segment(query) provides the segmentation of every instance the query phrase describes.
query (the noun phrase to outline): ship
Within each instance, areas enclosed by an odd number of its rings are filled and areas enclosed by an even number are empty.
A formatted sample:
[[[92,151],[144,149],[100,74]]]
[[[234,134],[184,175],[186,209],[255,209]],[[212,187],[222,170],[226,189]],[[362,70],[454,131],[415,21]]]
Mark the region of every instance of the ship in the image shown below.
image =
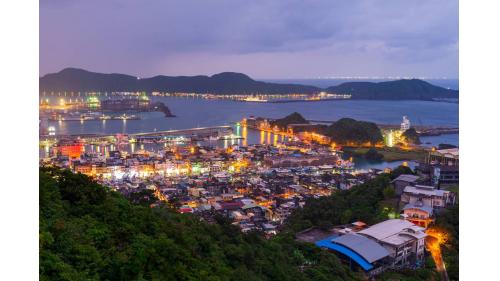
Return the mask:
[[[243,99],[243,101],[250,102],[268,102],[268,100],[257,97],[245,97],[247,98]]]

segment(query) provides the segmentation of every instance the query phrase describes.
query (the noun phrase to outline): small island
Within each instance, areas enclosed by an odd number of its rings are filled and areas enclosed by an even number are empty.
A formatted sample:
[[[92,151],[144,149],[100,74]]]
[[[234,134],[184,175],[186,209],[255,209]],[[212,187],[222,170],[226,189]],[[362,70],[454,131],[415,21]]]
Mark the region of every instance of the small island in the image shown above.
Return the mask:
[[[350,118],[342,118],[329,125],[321,124],[315,124],[309,121],[298,112],[295,112],[282,118],[274,119],[268,119],[260,117],[251,119],[246,119],[245,123],[257,129],[264,130],[270,130],[304,137],[324,145],[329,145],[337,147],[342,150],[347,157],[356,157],[363,158],[370,161],[385,161],[389,162],[407,160],[424,161],[427,154],[426,149],[419,146],[421,144],[418,132],[413,128],[398,131],[382,129],[375,123],[366,121],[361,121]]]
[[[176,115],[172,114],[172,113],[168,107],[162,102],[154,102],[150,104],[150,107],[152,111],[158,111],[164,113],[164,116],[167,117],[176,117]]]

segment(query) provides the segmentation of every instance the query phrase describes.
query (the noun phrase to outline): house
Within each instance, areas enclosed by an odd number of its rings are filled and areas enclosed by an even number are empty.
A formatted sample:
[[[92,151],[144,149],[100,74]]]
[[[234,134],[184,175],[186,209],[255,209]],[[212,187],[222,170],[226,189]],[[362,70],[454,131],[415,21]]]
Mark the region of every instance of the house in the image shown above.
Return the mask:
[[[451,149],[433,150],[429,152],[428,161],[425,163],[421,163],[414,169],[417,173],[429,178],[432,182],[432,184],[438,186],[444,184],[444,185],[457,184],[459,183],[459,148],[453,148]]]
[[[459,166],[459,148],[452,148],[450,149],[432,150],[430,153],[429,157],[429,161],[431,164],[436,163],[443,165],[452,166]]]
[[[397,178],[390,182],[394,185],[396,195],[401,195],[405,187],[409,185],[415,185],[419,178],[419,177],[414,175],[408,174],[402,174],[397,177]]]
[[[413,186],[406,186],[401,195],[401,202],[403,203],[417,205],[421,204],[436,209],[442,208],[447,206],[455,204],[455,197],[453,193],[449,191],[437,189],[432,186],[417,185]]]
[[[432,207],[424,205],[420,200],[415,204],[408,203],[404,206],[402,210],[402,218],[403,218],[417,225],[427,228],[429,224],[433,222],[433,213],[434,209]]]
[[[406,186],[401,195],[401,202],[405,204],[402,210],[401,216],[405,219],[417,225],[427,228],[428,226],[433,220],[434,211],[447,206],[455,204],[455,194],[449,191],[437,189],[432,186],[416,185],[414,186]]]

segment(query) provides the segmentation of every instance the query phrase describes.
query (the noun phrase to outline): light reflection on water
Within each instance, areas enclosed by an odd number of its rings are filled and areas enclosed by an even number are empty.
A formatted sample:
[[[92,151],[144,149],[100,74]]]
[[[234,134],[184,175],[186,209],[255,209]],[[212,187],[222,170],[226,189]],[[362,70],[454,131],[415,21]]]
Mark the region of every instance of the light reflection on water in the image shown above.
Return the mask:
[[[313,102],[275,103],[248,103],[223,100],[214,100],[156,97],[153,100],[159,100],[165,103],[177,117],[173,118],[165,118],[162,113],[156,112],[140,113],[142,120],[113,120],[74,122],[49,121],[49,125],[56,127],[56,134],[107,134],[147,132],[158,130],[168,130],[210,126],[233,125],[235,134],[240,135],[245,139],[239,140],[227,140],[208,143],[226,148],[231,145],[269,144],[274,146],[278,142],[286,141],[285,136],[276,136],[269,132],[258,131],[244,127],[234,126],[235,122],[251,115],[274,118],[283,117],[294,112],[298,112],[308,119],[317,120],[337,120],[343,117],[348,117],[356,119],[388,124],[399,124],[403,115],[408,115],[414,125],[436,125],[458,127],[458,104],[439,102],[417,101],[370,101],[356,100]],[[425,146],[436,146],[440,143],[446,143],[458,145],[458,134],[421,138]],[[156,149],[149,144],[138,144],[132,143],[118,149],[133,153],[140,149],[154,151],[166,147],[166,144],[158,144]],[[401,163],[358,163],[364,166],[398,165]],[[40,156],[44,157],[49,152],[47,148],[40,148]],[[91,151],[101,150],[99,147],[85,147]],[[110,148],[106,151],[115,150]]]
[[[286,137],[268,132],[249,129],[245,126],[242,126],[241,131],[241,135],[242,139],[234,139],[214,140],[200,141],[196,142],[197,145],[204,146],[228,148],[228,147],[233,145],[244,146],[255,144],[263,144],[276,146],[279,142],[285,142],[290,140]],[[85,145],[83,149],[88,152],[101,154],[102,155],[109,155],[109,152],[117,150],[126,152],[130,154],[137,152],[140,150],[148,151],[158,153],[174,143],[140,143],[130,142],[132,143],[116,145],[111,143],[102,145],[90,144]],[[39,149],[39,157],[44,158],[49,157],[54,154],[49,145],[45,145]],[[177,143],[174,145],[186,145],[186,143]]]
[[[407,115],[414,125],[436,125],[458,127],[458,104],[441,102],[417,101],[374,101],[358,100],[307,102],[279,103],[260,103],[240,102],[225,100],[213,100],[159,97],[154,97],[153,100],[159,100],[165,103],[177,117],[171,118],[165,118],[161,112],[148,112],[139,114],[142,120],[130,120],[126,121],[114,120],[109,120],[104,123],[100,121],[68,122],[49,121],[49,125],[55,126],[57,134],[81,134],[96,133],[105,134],[150,132],[155,130],[167,130],[226,125],[231,125],[250,115],[273,118],[280,118],[295,112],[301,113],[305,118],[313,120],[337,120],[344,117],[387,124],[399,124],[403,115]]]

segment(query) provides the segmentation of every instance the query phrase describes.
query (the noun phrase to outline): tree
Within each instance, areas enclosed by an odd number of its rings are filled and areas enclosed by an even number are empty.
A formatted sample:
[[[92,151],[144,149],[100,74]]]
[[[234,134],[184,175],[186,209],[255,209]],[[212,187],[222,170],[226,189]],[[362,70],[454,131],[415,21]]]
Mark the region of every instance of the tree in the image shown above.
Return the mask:
[[[421,142],[418,134],[415,129],[414,127],[407,129],[402,135],[402,137],[404,137],[408,143],[413,144],[421,144]]]
[[[327,129],[327,134],[335,143],[344,145],[350,143],[361,144],[370,143],[371,145],[383,142],[383,137],[379,129],[375,123],[362,121],[357,121],[353,119],[349,118],[343,118],[330,125]]]
[[[299,231],[312,226],[317,226],[323,228],[329,228],[336,225],[347,223],[353,220],[360,220],[369,224],[378,222],[381,205],[379,204],[385,199],[383,191],[390,183],[390,175],[384,174],[357,186],[355,186],[348,190],[344,190],[333,193],[331,196],[322,197],[317,199],[311,198],[306,200],[304,208],[296,209],[286,221],[286,227],[294,231]]]
[[[411,168],[410,168],[407,166],[400,165],[392,171],[391,175],[391,179],[395,179],[396,178],[400,175],[405,174],[409,174],[413,175],[414,173]]]
[[[365,159],[369,160],[373,160],[378,161],[382,160],[384,156],[380,153],[374,148],[370,148],[364,155]]]
[[[350,222],[352,217],[352,211],[350,209],[346,209],[342,214],[341,220],[341,224],[346,224]]]
[[[452,280],[459,280],[459,207],[460,206],[456,205],[452,207],[444,210],[436,215],[436,219],[435,223],[433,227],[439,228],[440,229],[447,234],[447,238],[445,244],[441,247],[442,251],[443,258],[445,262],[449,279]]]
[[[362,280],[339,261],[335,255],[321,250],[317,247],[296,242],[290,233],[283,233],[271,239],[265,239],[261,233],[243,234],[238,228],[222,218],[216,218],[217,223],[209,224],[190,214],[180,214],[165,206],[151,208],[142,204],[134,204],[125,197],[98,184],[87,176],[53,168],[40,168],[39,229],[39,280],[291,280],[314,280],[315,275],[342,280]]]
[[[385,199],[390,199],[394,197],[395,195],[395,191],[393,187],[389,186],[385,187],[387,188],[384,188],[383,192]]]

